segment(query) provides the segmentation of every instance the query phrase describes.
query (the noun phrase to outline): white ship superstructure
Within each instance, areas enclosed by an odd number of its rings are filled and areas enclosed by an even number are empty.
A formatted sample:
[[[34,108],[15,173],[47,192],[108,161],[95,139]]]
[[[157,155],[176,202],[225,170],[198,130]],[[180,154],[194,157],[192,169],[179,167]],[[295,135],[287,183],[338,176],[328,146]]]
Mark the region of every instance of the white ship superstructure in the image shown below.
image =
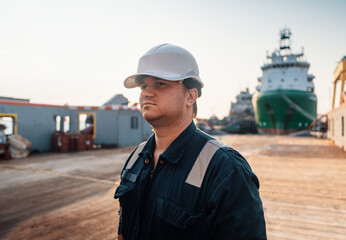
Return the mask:
[[[256,122],[259,132],[279,134],[286,134],[301,130],[306,129],[316,117],[317,99],[314,90],[313,75],[308,73],[310,65],[307,61],[300,60],[304,55],[303,51],[298,54],[291,53],[290,42],[291,31],[285,27],[280,33],[280,48],[267,57],[270,61],[261,67],[263,73],[262,77],[258,78],[259,84],[256,88],[258,92],[254,94],[253,101],[255,112]]]
[[[280,49],[275,51],[269,56],[266,57],[271,60],[262,66],[263,76],[258,78],[259,84],[256,88],[257,90],[262,92],[282,89],[289,90],[307,91],[312,92],[314,91],[314,86],[313,79],[315,78],[313,74],[308,74],[308,70],[310,66],[309,62],[303,61],[298,61],[299,58],[303,57],[304,53],[294,54],[291,52],[290,45],[291,44],[290,39],[291,33],[289,29],[284,29],[281,33],[281,40]]]

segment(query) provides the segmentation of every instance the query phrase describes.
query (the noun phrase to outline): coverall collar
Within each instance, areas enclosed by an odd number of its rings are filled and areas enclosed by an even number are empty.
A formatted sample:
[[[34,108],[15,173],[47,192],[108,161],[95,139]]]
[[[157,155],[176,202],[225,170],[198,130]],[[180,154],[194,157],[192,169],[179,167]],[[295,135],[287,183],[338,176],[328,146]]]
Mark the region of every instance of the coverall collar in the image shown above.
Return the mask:
[[[160,156],[168,161],[173,164],[179,163],[182,158],[183,155],[194,132],[196,132],[196,127],[193,121],[192,121],[190,125],[176,138]],[[139,154],[140,157],[151,155],[152,157],[155,147],[155,134],[153,134],[148,140],[145,146],[141,152]]]

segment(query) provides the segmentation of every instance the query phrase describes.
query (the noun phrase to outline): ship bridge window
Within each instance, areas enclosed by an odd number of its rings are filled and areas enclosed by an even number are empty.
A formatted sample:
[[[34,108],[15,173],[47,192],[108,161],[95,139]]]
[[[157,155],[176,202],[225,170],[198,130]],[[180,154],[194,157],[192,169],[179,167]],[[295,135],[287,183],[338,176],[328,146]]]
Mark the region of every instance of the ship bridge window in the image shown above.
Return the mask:
[[[243,101],[247,101],[251,100],[251,97],[241,97],[242,102]]]
[[[83,134],[88,134],[93,135],[93,138],[97,137],[96,136],[96,113],[92,112],[87,112],[89,113],[79,113],[79,131]]]
[[[0,133],[2,132],[6,135],[10,135],[17,134],[17,114],[14,114],[0,113]]]

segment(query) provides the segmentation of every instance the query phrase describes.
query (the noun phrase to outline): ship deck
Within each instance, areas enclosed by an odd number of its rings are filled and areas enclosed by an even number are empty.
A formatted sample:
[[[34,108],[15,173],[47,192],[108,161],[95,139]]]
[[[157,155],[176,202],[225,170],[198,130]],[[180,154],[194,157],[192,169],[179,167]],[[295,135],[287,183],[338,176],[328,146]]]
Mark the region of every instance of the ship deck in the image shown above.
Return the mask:
[[[117,213],[118,206],[113,197],[114,191],[118,182],[121,167],[132,148],[90,151],[70,154],[43,154],[33,155],[25,159],[6,161],[0,161],[0,239],[116,239]],[[262,198],[267,226],[268,239],[296,240],[301,239],[346,239],[346,153],[336,147],[328,140],[309,137],[272,136],[260,135],[226,135],[218,138],[236,149],[247,158],[252,168],[260,180],[260,193]]]

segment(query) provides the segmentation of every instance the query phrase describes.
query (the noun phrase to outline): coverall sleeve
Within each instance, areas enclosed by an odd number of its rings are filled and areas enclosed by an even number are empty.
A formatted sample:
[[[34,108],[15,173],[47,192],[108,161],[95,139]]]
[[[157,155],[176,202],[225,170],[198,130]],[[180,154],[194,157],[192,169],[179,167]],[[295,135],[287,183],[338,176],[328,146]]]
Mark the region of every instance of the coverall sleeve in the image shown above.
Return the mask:
[[[122,220],[120,216],[119,218],[118,231],[118,235],[122,235]]]
[[[266,239],[266,235],[265,222],[262,204],[258,191],[259,185],[258,179],[252,171],[242,166],[238,166],[232,171],[227,171],[217,184],[215,184],[213,192],[210,199],[210,203],[212,211],[208,218],[209,218],[212,235],[212,239],[230,239],[234,240],[247,239],[259,240]]]

